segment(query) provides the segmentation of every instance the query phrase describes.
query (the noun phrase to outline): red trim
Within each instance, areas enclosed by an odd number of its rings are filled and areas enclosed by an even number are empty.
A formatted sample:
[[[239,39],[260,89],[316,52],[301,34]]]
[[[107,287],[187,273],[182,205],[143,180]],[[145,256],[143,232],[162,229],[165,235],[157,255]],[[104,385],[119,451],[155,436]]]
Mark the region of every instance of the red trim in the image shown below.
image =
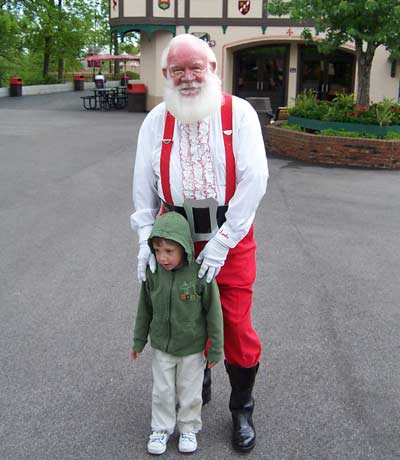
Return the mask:
[[[162,140],[162,144],[160,162],[160,176],[162,188],[165,200],[167,204],[173,205],[173,201],[171,192],[170,181],[170,159],[173,142],[173,138],[175,122],[175,118],[168,112],[167,113],[165,123],[163,139]]]
[[[225,150],[226,170],[226,187],[225,204],[227,205],[235,192],[236,186],[236,173],[235,160],[233,152],[233,145],[232,99],[232,95],[223,93],[224,100],[221,109],[221,118]],[[175,118],[167,111],[164,129],[163,139],[161,148],[160,167],[161,184],[165,200],[167,204],[173,205],[170,183],[170,159],[173,142],[172,141],[174,132]]]
[[[221,117],[226,160],[226,187],[225,204],[227,205],[234,194],[236,187],[236,175],[235,160],[233,152],[233,134],[232,111],[232,95],[224,93],[224,102],[221,107]]]

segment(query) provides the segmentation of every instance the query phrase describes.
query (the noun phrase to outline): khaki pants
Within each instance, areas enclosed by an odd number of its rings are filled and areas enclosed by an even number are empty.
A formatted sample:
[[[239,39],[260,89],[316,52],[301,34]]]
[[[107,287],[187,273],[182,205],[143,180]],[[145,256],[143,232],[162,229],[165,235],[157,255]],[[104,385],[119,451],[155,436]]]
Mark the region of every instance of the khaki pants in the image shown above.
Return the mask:
[[[151,427],[153,431],[166,431],[172,435],[176,423],[180,432],[198,432],[202,426],[201,418],[202,400],[202,385],[206,360],[203,352],[181,357],[177,357],[157,350],[153,350],[152,370],[153,376],[152,407],[152,416]]]

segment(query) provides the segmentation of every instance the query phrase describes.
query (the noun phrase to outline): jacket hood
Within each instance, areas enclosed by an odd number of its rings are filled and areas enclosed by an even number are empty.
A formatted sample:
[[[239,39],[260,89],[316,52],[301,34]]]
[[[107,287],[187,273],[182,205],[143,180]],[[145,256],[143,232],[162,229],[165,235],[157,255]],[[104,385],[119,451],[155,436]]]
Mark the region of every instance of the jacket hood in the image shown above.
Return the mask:
[[[178,213],[172,211],[164,214],[157,218],[148,241],[151,250],[154,254],[152,243],[152,237],[158,237],[168,239],[179,243],[184,249],[187,255],[187,259],[189,264],[194,260],[194,248],[189,225],[186,219]]]

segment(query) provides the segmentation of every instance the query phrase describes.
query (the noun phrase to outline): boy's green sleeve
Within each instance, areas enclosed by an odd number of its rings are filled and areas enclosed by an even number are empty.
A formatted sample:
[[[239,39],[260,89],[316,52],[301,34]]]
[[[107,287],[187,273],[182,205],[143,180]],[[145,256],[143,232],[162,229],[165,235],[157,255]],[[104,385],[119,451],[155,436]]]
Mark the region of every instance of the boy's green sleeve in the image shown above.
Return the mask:
[[[203,300],[203,307],[207,313],[207,326],[208,338],[210,339],[211,345],[208,352],[208,361],[218,362],[224,357],[223,340],[223,318],[219,292],[215,279],[210,283],[204,282],[204,288],[202,300]]]
[[[141,352],[144,348],[148,340],[149,328],[153,315],[152,303],[150,297],[149,292],[148,281],[142,282],[138,306],[134,328],[133,335],[133,344],[132,348],[134,351]]]

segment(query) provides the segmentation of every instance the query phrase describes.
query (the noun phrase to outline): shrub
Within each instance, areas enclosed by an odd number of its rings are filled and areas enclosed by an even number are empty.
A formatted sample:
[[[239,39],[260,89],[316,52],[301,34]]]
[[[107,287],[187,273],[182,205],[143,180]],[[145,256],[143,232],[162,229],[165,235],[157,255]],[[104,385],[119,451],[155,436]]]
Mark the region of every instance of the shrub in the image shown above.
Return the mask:
[[[384,138],[384,139],[391,140],[400,140],[400,132],[397,132],[389,131]]]
[[[382,102],[375,105],[375,109],[377,118],[377,120],[380,126],[389,125],[390,125],[394,116],[393,110],[392,108],[393,104],[392,100],[390,100],[386,98],[384,98]]]
[[[382,101],[378,103],[374,103],[369,106],[359,106],[354,101],[354,96],[351,94],[338,94],[331,102],[318,100],[317,93],[313,90],[307,90],[298,95],[295,100],[295,106],[288,109],[289,114],[295,116],[312,119],[341,122],[349,122],[384,126],[396,124],[400,125],[400,105],[386,98]]]
[[[304,130],[304,128],[299,125],[295,124],[290,124],[290,125],[286,122],[280,123],[279,127],[283,127],[287,129],[295,131],[299,131],[303,132]]]
[[[288,109],[288,114],[305,118],[322,119],[327,110],[327,104],[324,102],[317,99],[317,95],[316,91],[309,89],[311,90],[306,90],[298,95],[295,100],[295,106]]]
[[[320,131],[320,134],[328,136],[346,137],[359,138],[363,138],[378,139],[379,136],[372,134],[363,133],[351,131],[342,130],[326,129]]]
[[[327,104],[327,111],[323,119],[327,121],[347,121],[346,117],[348,112],[353,112],[354,106],[353,95],[339,94],[333,100],[333,101]]]

